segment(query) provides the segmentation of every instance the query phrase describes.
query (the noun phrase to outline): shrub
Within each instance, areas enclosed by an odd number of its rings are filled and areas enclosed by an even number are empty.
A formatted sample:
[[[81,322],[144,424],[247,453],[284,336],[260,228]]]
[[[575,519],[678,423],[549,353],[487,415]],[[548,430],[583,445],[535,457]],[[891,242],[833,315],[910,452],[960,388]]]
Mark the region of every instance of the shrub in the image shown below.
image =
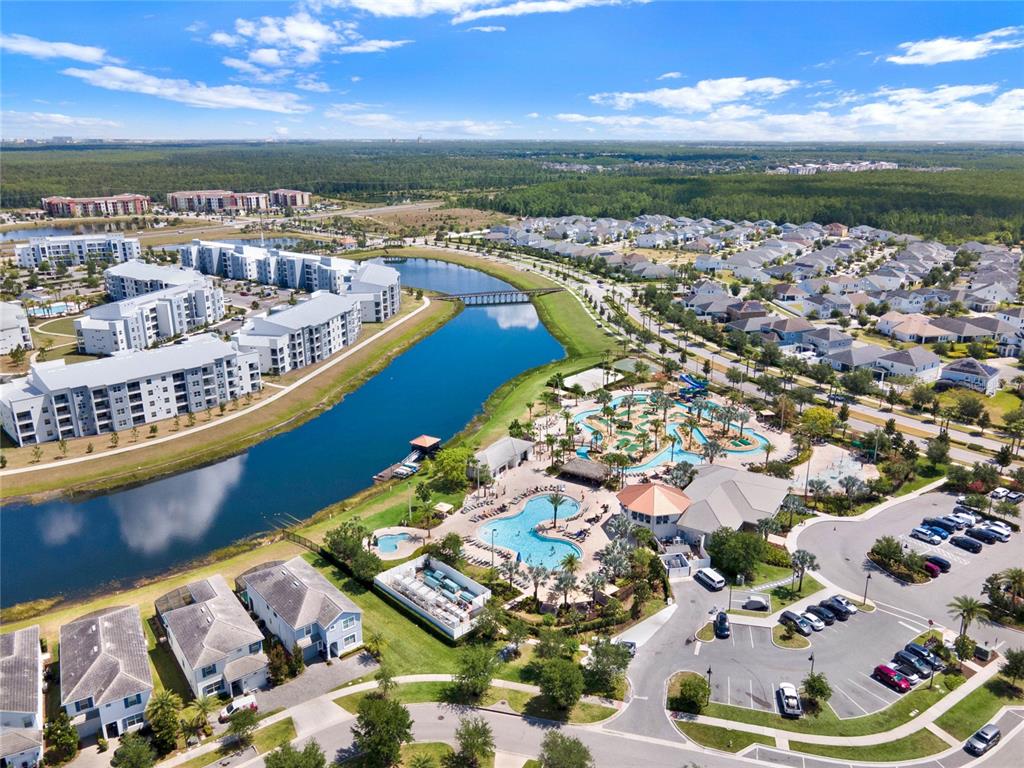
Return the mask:
[[[696,674],[690,673],[685,676],[679,684],[678,691],[669,701],[669,708],[675,711],[693,714],[700,714],[707,702],[710,691],[707,681],[702,677]]]
[[[783,548],[773,545],[767,545],[764,549],[761,559],[765,564],[781,567],[790,567],[792,562],[789,552]]]

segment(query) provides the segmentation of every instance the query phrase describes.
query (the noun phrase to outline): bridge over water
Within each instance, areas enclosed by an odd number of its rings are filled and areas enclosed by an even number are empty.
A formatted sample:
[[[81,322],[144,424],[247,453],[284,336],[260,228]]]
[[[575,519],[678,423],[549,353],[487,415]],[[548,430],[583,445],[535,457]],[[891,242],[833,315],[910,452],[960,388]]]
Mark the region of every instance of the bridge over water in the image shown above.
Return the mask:
[[[563,291],[560,287],[523,290],[519,289],[509,289],[493,291],[474,292],[442,295],[437,298],[441,300],[459,300],[468,306],[510,304],[530,302],[533,297]]]

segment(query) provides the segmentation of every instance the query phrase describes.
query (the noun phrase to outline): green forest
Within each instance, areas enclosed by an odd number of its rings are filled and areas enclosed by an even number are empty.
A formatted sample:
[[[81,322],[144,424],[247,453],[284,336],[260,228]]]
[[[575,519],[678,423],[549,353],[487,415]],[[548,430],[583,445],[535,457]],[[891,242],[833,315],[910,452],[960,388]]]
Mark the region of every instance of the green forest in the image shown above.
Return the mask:
[[[899,171],[824,174],[812,176],[774,176],[761,173],[681,177],[590,176],[539,184],[489,195],[468,195],[461,198],[463,204],[494,209],[517,216],[558,216],[575,214],[594,217],[631,218],[646,212],[677,216],[799,222],[811,221],[865,224],[895,231],[957,241],[980,237],[1016,242],[1024,237],[1024,171],[986,171],[974,170],[934,173]]]

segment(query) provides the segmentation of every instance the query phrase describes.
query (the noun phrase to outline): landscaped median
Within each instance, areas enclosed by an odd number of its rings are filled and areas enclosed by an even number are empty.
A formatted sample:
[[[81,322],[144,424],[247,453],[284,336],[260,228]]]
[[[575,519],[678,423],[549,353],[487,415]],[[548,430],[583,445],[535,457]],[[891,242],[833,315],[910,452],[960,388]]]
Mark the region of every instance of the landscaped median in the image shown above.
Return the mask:
[[[722,751],[733,752],[739,752],[753,744],[760,744],[775,747],[777,742],[774,737],[751,732],[731,729],[694,722],[676,720],[675,724],[678,729],[691,740],[705,747]]]
[[[892,762],[912,760],[929,756],[946,750],[950,747],[945,741],[924,728],[910,735],[896,740],[865,746],[829,745],[805,742],[789,741],[789,747],[791,751],[801,752],[833,758],[869,762]]]
[[[255,731],[253,735],[253,746],[259,755],[265,754],[292,741],[296,736],[296,731],[293,719],[288,717]],[[202,768],[220,760],[235,751],[235,745],[228,743],[178,764],[174,768]]]

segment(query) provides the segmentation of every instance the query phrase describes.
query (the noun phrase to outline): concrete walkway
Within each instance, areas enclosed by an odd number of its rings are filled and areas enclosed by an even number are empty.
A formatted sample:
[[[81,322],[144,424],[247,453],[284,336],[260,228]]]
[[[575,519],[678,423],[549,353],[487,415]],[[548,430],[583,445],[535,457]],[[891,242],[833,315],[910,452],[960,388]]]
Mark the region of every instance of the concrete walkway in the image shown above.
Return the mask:
[[[339,355],[317,369],[301,377],[289,385],[283,387],[270,396],[257,402],[245,409],[222,416],[216,420],[161,437],[147,440],[143,443],[139,443],[74,458],[61,460],[60,467],[104,458],[147,448],[217,427],[225,423],[248,416],[255,411],[265,407],[343,362],[369,345],[403,325],[427,309],[431,303],[429,297],[424,296],[421,306],[392,324],[344,351]],[[36,464],[0,471],[0,479],[10,476],[51,469],[53,464]]]

